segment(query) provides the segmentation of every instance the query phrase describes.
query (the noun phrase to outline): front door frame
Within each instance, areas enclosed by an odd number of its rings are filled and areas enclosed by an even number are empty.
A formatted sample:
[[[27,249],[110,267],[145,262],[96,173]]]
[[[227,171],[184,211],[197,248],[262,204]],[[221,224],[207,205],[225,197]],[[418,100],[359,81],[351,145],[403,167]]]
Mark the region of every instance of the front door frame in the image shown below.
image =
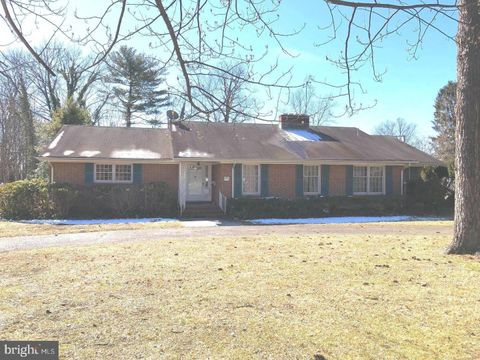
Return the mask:
[[[186,202],[212,202],[212,165],[199,162],[195,163],[186,163],[185,179],[186,191]],[[189,167],[193,165],[202,167],[202,173],[204,173],[204,169],[207,168],[207,178],[203,181],[202,179],[202,194],[189,194],[189,183],[188,183],[190,179],[189,174]]]

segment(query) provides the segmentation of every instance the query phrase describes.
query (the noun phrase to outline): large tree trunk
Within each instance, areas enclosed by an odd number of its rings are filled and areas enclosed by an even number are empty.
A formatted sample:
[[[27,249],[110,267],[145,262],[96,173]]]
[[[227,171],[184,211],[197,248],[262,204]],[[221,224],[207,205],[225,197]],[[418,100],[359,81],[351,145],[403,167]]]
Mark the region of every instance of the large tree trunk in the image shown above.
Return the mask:
[[[457,94],[456,117],[457,121],[456,128],[455,212],[455,219],[454,240],[447,252],[457,254],[475,253],[480,251],[480,17],[478,0],[462,0],[459,7],[460,11],[457,38],[458,47],[457,66]]]

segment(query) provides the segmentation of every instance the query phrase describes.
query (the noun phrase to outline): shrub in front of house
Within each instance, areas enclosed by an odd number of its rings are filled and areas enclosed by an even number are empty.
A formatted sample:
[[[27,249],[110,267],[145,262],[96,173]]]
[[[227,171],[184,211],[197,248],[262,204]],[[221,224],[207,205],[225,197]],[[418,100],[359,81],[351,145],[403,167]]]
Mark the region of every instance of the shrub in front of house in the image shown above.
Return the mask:
[[[400,196],[366,196],[344,197],[311,197],[292,199],[268,198],[250,198],[246,197],[228,200],[228,214],[233,217],[241,219],[270,218],[299,218],[318,217],[341,216],[375,216],[397,214],[404,213],[404,199]]]
[[[79,198],[72,207],[70,211],[70,217],[79,218],[111,218],[134,217],[157,217],[174,216],[178,215],[178,206],[176,193],[170,189],[166,183],[159,182],[144,184],[96,184],[89,186],[76,187],[79,193]]]
[[[49,183],[43,179],[30,179],[5,184],[0,186],[0,218],[20,220],[25,219],[76,218],[105,218],[174,216],[178,214],[178,209],[176,193],[170,190],[168,185],[162,182],[137,185],[133,184],[97,184],[90,186],[76,186],[68,184]]]
[[[0,186],[0,217],[8,219],[22,219],[35,217],[44,218],[49,216],[48,206],[44,203],[48,200],[47,191],[47,182],[42,179],[36,179],[32,180],[22,180],[4,184]]]

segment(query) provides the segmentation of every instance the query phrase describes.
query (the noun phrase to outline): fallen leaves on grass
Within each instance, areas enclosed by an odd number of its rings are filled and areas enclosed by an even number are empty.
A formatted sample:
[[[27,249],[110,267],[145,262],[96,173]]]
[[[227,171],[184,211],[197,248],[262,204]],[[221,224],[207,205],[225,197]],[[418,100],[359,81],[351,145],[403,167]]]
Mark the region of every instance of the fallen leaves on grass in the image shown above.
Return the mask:
[[[417,236],[397,234],[387,235],[318,234],[314,235],[233,237],[225,238],[188,238],[166,241],[100,245],[10,252],[0,254],[2,266],[0,294],[0,337],[23,339],[58,339],[63,358],[201,358],[224,359],[254,358],[375,359],[476,359],[480,353],[480,292],[478,282],[480,267],[479,258],[444,255],[442,251],[451,240],[446,235]]]

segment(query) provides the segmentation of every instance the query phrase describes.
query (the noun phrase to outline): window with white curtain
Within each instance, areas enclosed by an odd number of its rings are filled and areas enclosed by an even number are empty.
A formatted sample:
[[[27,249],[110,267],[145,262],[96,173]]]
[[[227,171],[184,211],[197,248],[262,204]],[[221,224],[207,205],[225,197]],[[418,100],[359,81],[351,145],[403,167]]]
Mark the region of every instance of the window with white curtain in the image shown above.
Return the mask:
[[[260,165],[242,165],[242,193],[248,195],[258,195],[260,192],[260,188],[259,184],[260,184],[259,178],[260,174]]]
[[[384,166],[353,166],[353,194],[384,194]]]
[[[303,166],[303,188],[304,194],[320,194],[320,166]]]

